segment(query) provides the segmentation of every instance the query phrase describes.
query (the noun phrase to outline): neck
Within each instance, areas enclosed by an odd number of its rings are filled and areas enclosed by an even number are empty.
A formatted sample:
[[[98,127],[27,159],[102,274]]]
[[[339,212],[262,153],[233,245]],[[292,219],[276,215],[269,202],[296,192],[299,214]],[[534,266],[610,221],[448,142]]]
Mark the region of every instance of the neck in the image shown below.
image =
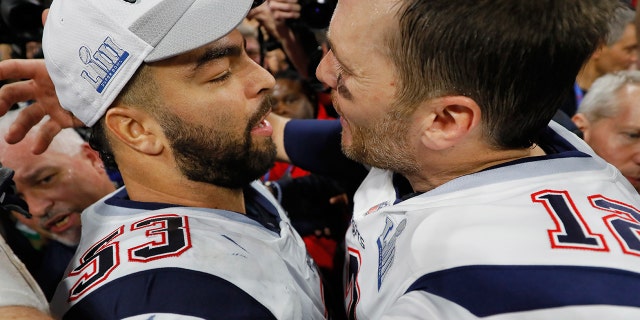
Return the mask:
[[[591,60],[584,65],[584,66],[578,74],[576,78],[576,81],[579,87],[584,90],[588,90],[596,79],[602,75],[601,73],[597,71],[595,64]]]
[[[422,167],[416,174],[406,174],[404,175],[410,183],[414,191],[419,192],[427,192],[441,185],[459,177],[475,173],[497,165],[523,158],[546,155],[540,146],[534,145],[534,147],[525,149],[487,151],[486,149],[481,152],[473,152],[466,156],[455,156],[450,153],[440,154],[439,161],[425,160]],[[472,159],[468,161],[463,160],[456,163],[450,159]]]
[[[144,182],[123,174],[123,179],[130,199],[135,201],[168,203],[191,207],[198,207],[220,209],[245,214],[246,210],[244,200],[244,194],[242,188],[234,189],[217,186],[211,184],[191,181],[184,178],[178,181],[173,181],[165,180],[161,182]]]

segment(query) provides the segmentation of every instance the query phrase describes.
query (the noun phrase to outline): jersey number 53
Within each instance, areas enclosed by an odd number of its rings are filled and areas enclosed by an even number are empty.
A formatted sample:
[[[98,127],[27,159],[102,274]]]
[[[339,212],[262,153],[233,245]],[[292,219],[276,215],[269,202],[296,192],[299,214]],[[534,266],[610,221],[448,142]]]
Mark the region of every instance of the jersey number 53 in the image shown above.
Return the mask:
[[[71,271],[68,277],[79,277],[78,281],[71,287],[69,300],[74,301],[94,287],[108,278],[111,273],[120,265],[120,244],[117,238],[125,232],[144,231],[145,237],[138,237],[146,241],[127,249],[129,262],[145,263],[154,260],[177,256],[191,248],[191,240],[189,232],[188,217],[167,214],[150,217],[131,224],[129,230],[125,231],[125,225],[119,227],[86,251],[79,260],[80,264]]]

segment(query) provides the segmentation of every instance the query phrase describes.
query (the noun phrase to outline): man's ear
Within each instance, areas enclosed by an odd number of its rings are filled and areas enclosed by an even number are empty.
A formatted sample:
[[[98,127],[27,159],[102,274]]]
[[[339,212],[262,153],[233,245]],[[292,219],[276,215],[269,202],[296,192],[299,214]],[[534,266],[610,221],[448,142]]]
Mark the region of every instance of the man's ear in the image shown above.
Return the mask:
[[[596,50],[595,50],[591,56],[591,59],[598,59],[601,57],[602,53],[606,46],[604,43],[602,44],[600,44]]]
[[[577,127],[583,134],[583,138],[584,140],[588,140],[590,132],[590,128],[591,124],[584,114],[580,113],[576,113],[571,119]]]
[[[46,22],[49,10],[48,8],[44,10],[41,14],[42,25],[44,26]]]
[[[475,101],[467,97],[461,96],[448,96],[430,100],[427,104],[430,105],[424,110],[428,110],[429,114],[426,118],[421,129],[421,142],[427,147],[433,150],[443,150],[452,147],[468,136],[480,124],[481,116],[481,109]]]
[[[90,161],[91,165],[100,173],[104,172],[106,173],[103,162],[99,155],[99,152],[91,148],[89,144],[89,143],[84,142],[81,146],[81,153],[83,157],[89,161]]]
[[[105,115],[105,125],[115,138],[127,146],[144,154],[153,155],[157,155],[161,153],[164,148],[162,131],[155,118],[146,112],[134,108],[120,107],[116,106],[108,109]]]

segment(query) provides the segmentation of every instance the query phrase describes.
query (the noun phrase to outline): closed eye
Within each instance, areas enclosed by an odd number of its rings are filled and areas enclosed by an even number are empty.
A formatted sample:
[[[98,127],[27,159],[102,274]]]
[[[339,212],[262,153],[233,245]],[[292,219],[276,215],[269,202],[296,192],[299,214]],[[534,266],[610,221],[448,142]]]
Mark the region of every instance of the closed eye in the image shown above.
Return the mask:
[[[219,76],[215,78],[210,80],[210,82],[214,83],[218,83],[223,82],[227,80],[231,77],[231,72],[232,71],[228,70]]]

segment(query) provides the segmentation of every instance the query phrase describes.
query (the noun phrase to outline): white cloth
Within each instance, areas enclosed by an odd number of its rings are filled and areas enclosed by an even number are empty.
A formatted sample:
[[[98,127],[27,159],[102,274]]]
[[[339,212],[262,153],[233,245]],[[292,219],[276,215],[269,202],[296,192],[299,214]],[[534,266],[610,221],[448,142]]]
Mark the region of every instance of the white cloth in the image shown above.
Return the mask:
[[[397,203],[391,172],[373,168],[355,195],[353,220],[346,237],[349,255],[347,307],[352,318],[363,319],[537,319],[640,319],[640,299],[636,293],[640,285],[640,197],[618,170],[595,155],[585,142],[553,123],[547,137],[546,148],[558,150],[546,156],[516,161],[453,180],[428,192]]]
[[[238,316],[236,312],[248,312],[242,318],[266,317],[280,319],[323,319],[325,315],[320,278],[314,262],[307,254],[304,243],[295,231],[273,197],[260,182],[253,182],[250,194],[245,191],[245,199],[272,208],[278,221],[278,233],[242,214],[222,210],[171,206],[136,202],[124,199],[125,189],[119,190],[86,209],[82,215],[83,230],[80,244],[69,268],[69,274],[58,287],[51,304],[54,316],[66,315],[72,318],[84,318],[96,313],[110,319],[159,317],[189,319],[231,318],[226,312]]]
[[[24,265],[8,246],[3,237],[0,236],[0,307],[11,306],[27,306],[36,308],[48,314],[48,304],[44,295],[39,287]]]

